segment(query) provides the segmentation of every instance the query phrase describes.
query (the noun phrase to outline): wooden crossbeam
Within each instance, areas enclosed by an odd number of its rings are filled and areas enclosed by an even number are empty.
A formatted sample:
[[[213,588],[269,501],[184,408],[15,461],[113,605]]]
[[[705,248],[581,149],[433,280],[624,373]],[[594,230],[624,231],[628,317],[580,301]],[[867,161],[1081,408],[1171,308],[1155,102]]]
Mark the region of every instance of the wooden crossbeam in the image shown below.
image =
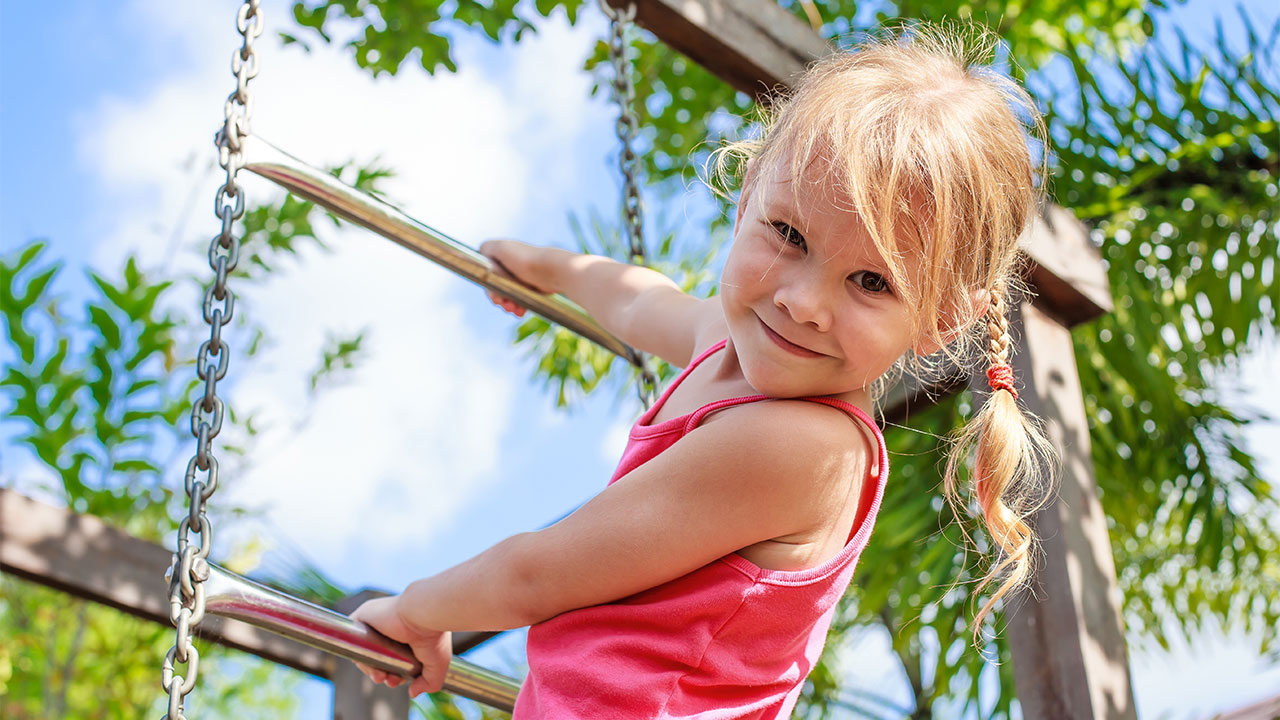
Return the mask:
[[[728,2],[724,0],[647,0],[636,3],[636,22],[659,37],[665,44],[677,50],[739,90],[759,99],[778,87],[789,87],[804,71],[811,62],[831,52],[831,46],[802,22],[774,2]],[[630,0],[609,0],[610,4],[623,9]]]
[[[90,515],[84,515],[30,499],[10,489],[0,487],[0,569],[84,599],[101,603],[141,618],[166,625],[170,624],[164,577],[171,560],[171,550],[134,537]],[[331,656],[297,642],[271,634],[241,622],[209,615],[199,626],[198,636],[328,680],[333,677],[337,661]]]

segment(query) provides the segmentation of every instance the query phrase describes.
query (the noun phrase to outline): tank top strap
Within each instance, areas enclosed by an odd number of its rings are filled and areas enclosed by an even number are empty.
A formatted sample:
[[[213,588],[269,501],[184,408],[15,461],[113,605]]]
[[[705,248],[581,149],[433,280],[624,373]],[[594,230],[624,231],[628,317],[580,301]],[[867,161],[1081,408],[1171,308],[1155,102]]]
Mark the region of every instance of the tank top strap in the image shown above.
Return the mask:
[[[875,439],[877,450],[877,462],[871,474],[882,484],[887,478],[889,466],[887,449],[884,437],[874,420],[861,409],[846,401],[827,397],[803,397],[795,399],[824,404],[842,411],[855,418],[868,428]],[[682,435],[695,429],[708,414],[730,407],[771,399],[768,395],[758,394],[718,400],[704,405],[688,415],[684,425]],[[656,414],[658,408],[662,406],[670,394],[690,372],[710,356],[727,345],[727,337],[712,345],[696,357],[670,385],[646,415],[651,416]]]
[[[865,525],[865,518],[877,512],[883,495],[889,472],[889,462],[886,444],[883,435],[877,425],[864,411],[845,401],[827,397],[802,397],[794,399],[827,405],[844,412],[859,421],[869,429],[875,439],[877,459],[868,474],[875,482],[864,485],[859,503],[860,510],[856,514],[846,541],[846,546],[852,546]],[[752,395],[716,401],[703,406],[689,415],[683,429],[682,436],[693,430],[708,414],[733,406],[774,399],[766,395]]]
[[[690,362],[689,366],[686,368],[685,373],[691,371],[695,368],[711,355],[727,346],[727,337],[710,346]]]
[[[872,475],[882,482],[887,478],[889,466],[887,447],[883,434],[872,418],[859,408],[846,401],[827,397],[804,397],[803,400],[824,404],[843,411],[862,422],[871,432],[876,441],[877,449],[877,466],[872,469]]]
[[[704,405],[688,415],[683,430],[683,434],[687,434],[698,426],[708,414],[730,407],[771,399],[768,395],[755,395],[729,398],[716,401]]]
[[[659,411],[665,404],[671,394],[693,370],[711,355],[725,347],[727,343],[727,338],[709,347],[692,360],[668,385],[659,396],[657,400],[641,415],[637,422],[637,426],[648,426]]]

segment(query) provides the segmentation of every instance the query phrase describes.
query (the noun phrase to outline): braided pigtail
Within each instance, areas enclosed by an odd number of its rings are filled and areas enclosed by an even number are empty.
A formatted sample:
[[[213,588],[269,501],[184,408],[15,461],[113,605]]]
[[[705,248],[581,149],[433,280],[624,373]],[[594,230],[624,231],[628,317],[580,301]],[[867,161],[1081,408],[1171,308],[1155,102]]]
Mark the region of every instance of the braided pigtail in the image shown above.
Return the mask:
[[[1013,372],[1008,363],[1012,344],[1005,308],[1007,301],[1005,286],[991,290],[991,304],[987,312],[987,375],[992,392],[961,433],[949,457],[944,475],[944,493],[959,518],[965,515],[958,510],[967,504],[958,489],[957,469],[974,453],[974,492],[992,547],[992,566],[971,594],[975,601],[985,588],[1000,580],[997,590],[985,602],[973,620],[974,647],[979,649],[982,621],[1003,597],[1022,588],[1031,578],[1038,540],[1027,519],[1051,497],[1055,453],[1038,424],[1026,415],[1018,404]]]

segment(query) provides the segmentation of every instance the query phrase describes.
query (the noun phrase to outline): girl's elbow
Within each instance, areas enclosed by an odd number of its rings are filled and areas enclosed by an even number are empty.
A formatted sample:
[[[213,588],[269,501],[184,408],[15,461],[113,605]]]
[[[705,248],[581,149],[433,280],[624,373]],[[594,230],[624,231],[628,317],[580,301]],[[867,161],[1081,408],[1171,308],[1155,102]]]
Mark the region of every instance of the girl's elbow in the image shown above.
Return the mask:
[[[540,556],[535,543],[531,542],[534,533],[525,533],[510,538],[504,542],[509,544],[507,556],[504,587],[496,589],[504,599],[509,614],[519,626],[529,626],[551,618],[570,608],[559,607],[558,599],[560,594],[546,571],[546,558]]]

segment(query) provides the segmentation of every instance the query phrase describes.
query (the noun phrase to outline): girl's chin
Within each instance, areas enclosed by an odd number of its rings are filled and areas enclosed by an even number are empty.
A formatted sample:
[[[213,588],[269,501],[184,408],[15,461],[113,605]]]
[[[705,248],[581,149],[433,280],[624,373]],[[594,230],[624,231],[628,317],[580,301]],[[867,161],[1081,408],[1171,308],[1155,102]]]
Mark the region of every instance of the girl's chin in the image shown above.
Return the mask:
[[[801,397],[816,394],[812,383],[807,383],[801,378],[769,368],[754,368],[744,365],[744,376],[749,385],[759,393],[770,397],[781,398]]]

